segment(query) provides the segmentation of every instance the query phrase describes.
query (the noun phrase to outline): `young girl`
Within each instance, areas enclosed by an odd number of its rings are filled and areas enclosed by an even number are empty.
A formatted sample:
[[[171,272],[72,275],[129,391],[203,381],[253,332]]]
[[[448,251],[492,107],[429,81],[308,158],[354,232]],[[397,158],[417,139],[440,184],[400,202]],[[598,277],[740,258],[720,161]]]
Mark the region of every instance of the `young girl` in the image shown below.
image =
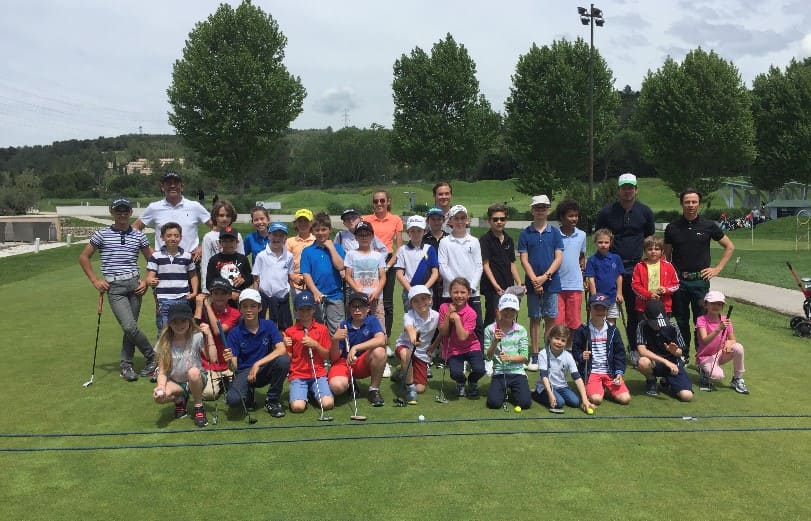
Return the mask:
[[[190,391],[194,399],[194,424],[199,427],[204,427],[208,424],[203,403],[203,390],[206,378],[202,368],[201,357],[204,343],[206,347],[206,354],[209,360],[216,360],[217,352],[210,330],[206,324],[201,324],[199,328],[195,325],[191,308],[182,302],[170,308],[168,314],[168,327],[164,328],[157,345],[157,354],[159,369],[156,386],[153,391],[153,398],[156,403],[162,404],[175,401],[175,418],[179,419],[187,416],[187,397]]]
[[[200,264],[201,272],[201,281],[203,292],[208,293],[206,281],[208,263],[211,258],[222,251],[220,244],[220,232],[224,230],[230,230],[233,223],[237,219],[237,214],[233,205],[226,200],[220,200],[212,206],[211,216],[215,223],[215,228],[204,235],[202,246],[202,255]],[[237,253],[244,254],[243,244],[241,234],[237,233]]]
[[[549,333],[549,348],[539,353],[539,366],[540,376],[533,396],[535,400],[549,408],[550,412],[563,413],[563,404],[572,407],[581,407],[585,413],[593,407],[588,398],[583,380],[579,373],[574,359],[571,353],[565,349],[570,333],[569,329],[564,325],[560,324],[552,327]],[[580,396],[571,390],[566,381],[566,373],[569,373],[574,381]]]
[[[442,304],[439,311],[439,332],[443,339],[442,358],[448,361],[451,378],[457,382],[456,389],[456,396],[475,398],[480,396],[478,381],[485,373],[484,361],[480,343],[475,333],[477,314],[468,303],[468,299],[472,292],[470,284],[465,277],[456,277],[450,282],[449,289],[451,302]],[[467,380],[464,371],[464,362],[469,362],[471,370]]]
[[[720,381],[725,376],[721,366],[731,360],[733,364],[733,377],[730,385],[737,392],[743,394],[750,394],[742,376],[745,371],[744,362],[744,348],[735,338],[733,326],[729,318],[721,315],[725,301],[725,296],[719,291],[709,291],[706,295],[704,301],[706,312],[697,319],[696,327],[698,342],[698,348],[696,356],[696,363],[699,369],[701,389],[710,389],[710,381]]]
[[[493,360],[493,374],[487,397],[487,408],[497,409],[505,405],[508,397],[512,403],[527,410],[531,405],[530,390],[523,365],[528,361],[528,334],[525,328],[516,322],[519,310],[519,299],[514,295],[505,292],[499,299],[496,321],[485,328],[485,342],[487,358]]]
[[[251,209],[251,215],[252,223],[256,230],[246,236],[245,241],[245,250],[244,254],[251,256],[251,261],[254,265],[257,255],[266,248],[269,240],[269,233],[268,228],[270,220],[268,211],[263,206],[257,206]]]

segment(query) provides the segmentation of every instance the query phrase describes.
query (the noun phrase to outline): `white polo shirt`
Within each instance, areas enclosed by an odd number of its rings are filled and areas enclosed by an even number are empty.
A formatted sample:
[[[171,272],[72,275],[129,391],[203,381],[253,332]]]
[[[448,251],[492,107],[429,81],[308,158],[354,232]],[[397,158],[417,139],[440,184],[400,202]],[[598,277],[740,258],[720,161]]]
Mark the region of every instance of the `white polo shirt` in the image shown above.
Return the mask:
[[[443,280],[443,297],[449,298],[450,284],[453,279],[461,276],[468,280],[473,290],[472,296],[477,296],[479,293],[478,289],[483,270],[480,244],[478,240],[468,233],[460,239],[448,234],[439,244],[438,257],[440,274]]]
[[[173,206],[165,199],[150,203],[139,219],[147,226],[155,228],[155,250],[159,251],[164,246],[160,236],[160,227],[169,222],[175,222],[181,225],[182,231],[182,238],[179,247],[186,251],[191,252],[199,246],[198,224],[204,224],[210,220],[210,214],[200,203],[181,197],[180,203]]]

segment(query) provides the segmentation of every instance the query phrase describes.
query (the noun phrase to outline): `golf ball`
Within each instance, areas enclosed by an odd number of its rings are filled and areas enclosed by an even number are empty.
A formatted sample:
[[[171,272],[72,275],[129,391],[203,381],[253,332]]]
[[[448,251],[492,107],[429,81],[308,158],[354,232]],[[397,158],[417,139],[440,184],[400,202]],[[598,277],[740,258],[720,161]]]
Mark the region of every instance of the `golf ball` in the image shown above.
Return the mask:
[[[522,411],[522,409],[520,405],[516,405],[514,408],[514,410],[517,414],[518,413]]]
[[[160,397],[164,396],[165,393],[164,392],[162,389],[159,389],[155,391],[156,396]]]
[[[419,421],[423,421],[425,420],[425,416],[423,415],[419,415],[418,418]]]
[[[588,415],[593,415],[594,413],[594,409],[589,407],[586,412],[587,412]]]

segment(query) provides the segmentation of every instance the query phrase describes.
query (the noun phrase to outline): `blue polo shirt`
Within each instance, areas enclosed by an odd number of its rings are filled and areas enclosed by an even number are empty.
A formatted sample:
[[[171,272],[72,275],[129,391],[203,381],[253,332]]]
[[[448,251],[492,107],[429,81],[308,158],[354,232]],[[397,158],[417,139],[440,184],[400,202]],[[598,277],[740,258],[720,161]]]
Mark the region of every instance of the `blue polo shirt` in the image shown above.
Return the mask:
[[[335,301],[342,300],[342,279],[339,271],[334,268],[329,252],[326,248],[315,243],[302,249],[300,268],[300,272],[311,276],[315,285],[321,293],[325,295],[329,301]],[[339,245],[335,243],[334,247],[342,259],[345,257],[345,250]]]
[[[263,237],[256,230],[245,236],[243,245],[244,253],[246,256],[250,255],[252,263],[255,263],[257,255],[265,249],[269,241],[269,234]]]
[[[367,315],[363,323],[360,327],[354,327],[351,320],[342,320],[339,325],[339,328],[347,327],[348,331],[348,339],[351,347],[352,346],[368,341],[378,333],[384,333],[379,321],[375,316]],[[345,358],[348,352],[345,342],[340,342],[339,347],[341,354],[341,358]]]
[[[238,370],[247,369],[274,349],[276,344],[283,341],[282,337],[273,321],[260,319],[257,331],[253,333],[245,327],[243,319],[227,334],[227,347],[231,349],[232,353],[238,360]]]
[[[597,293],[602,293],[608,296],[612,302],[616,299],[617,291],[616,280],[618,276],[624,273],[623,262],[619,255],[609,251],[605,256],[597,252],[587,259],[584,275],[587,277],[591,277],[595,278],[595,285]]]
[[[543,232],[540,232],[531,224],[520,232],[517,251],[521,253],[527,253],[528,260],[536,275],[542,275],[548,270],[555,258],[555,251],[565,249],[560,231],[553,226],[547,224]],[[561,292],[561,284],[559,275],[555,275],[543,285],[545,292],[556,293]],[[524,281],[528,288],[532,288],[532,283],[527,275]]]

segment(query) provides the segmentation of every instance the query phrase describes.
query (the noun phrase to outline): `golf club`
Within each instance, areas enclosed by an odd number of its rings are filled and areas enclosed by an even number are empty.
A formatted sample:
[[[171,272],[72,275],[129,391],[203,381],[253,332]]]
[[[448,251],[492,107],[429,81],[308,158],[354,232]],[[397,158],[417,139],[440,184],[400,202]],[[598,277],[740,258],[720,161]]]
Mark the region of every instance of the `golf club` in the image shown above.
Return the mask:
[[[257,419],[253,418],[247,408],[244,397],[240,392],[240,399],[244,414],[245,414],[247,423],[251,425],[257,423]],[[230,349],[227,344],[221,322],[218,319],[217,325],[221,340],[222,340],[224,349]],[[228,389],[225,389],[225,383],[224,385],[224,394],[227,395]],[[226,380],[223,378],[223,384]]]
[[[722,336],[721,347],[718,351],[713,358],[713,362],[710,373],[707,377],[708,381],[708,388],[710,391],[714,390],[714,385],[712,381],[711,377],[717,364],[718,359],[723,350],[727,337],[727,329],[723,329]],[[726,317],[728,321],[731,316],[733,309],[733,305],[730,303]]]
[[[408,377],[409,372],[412,367],[416,349],[416,345],[413,345],[411,349],[409,361],[404,371],[401,376],[401,396],[399,396],[394,399],[394,403],[396,407],[406,407],[408,404],[406,400],[406,381]],[[419,343],[419,332],[417,335],[417,343]],[[412,378],[412,385],[413,383],[413,376]]]
[[[448,400],[445,395],[444,384],[445,386],[445,378],[447,363],[443,363],[441,383],[440,391],[438,395],[436,395],[434,401],[441,404],[449,404]]]
[[[215,407],[214,412],[212,416],[212,424],[217,426],[218,422],[218,408],[219,400],[217,397],[215,400]],[[208,382],[211,382],[212,388],[214,390],[214,383],[211,370],[210,369],[207,371],[208,375]],[[215,396],[216,398],[216,393]]]
[[[333,421],[333,416],[324,416],[324,411],[323,404],[321,396],[320,389],[318,382],[318,378],[314,362],[314,357],[312,348],[308,347],[309,356],[314,379],[316,389],[316,393],[320,408],[320,416],[317,421]],[[308,336],[308,328],[304,328],[304,337]]]
[[[350,383],[352,391],[353,402],[354,406],[354,414],[350,416],[350,420],[357,421],[366,421],[368,417],[358,414],[357,396],[356,392],[354,376],[352,366],[347,359],[347,364],[349,368],[350,376]],[[349,342],[348,337],[345,341],[347,352],[347,357],[351,348]]]
[[[508,393],[508,389],[506,375],[506,371],[503,365],[503,361],[500,356],[504,354],[503,346],[499,342],[499,363],[501,367],[503,379],[504,390],[504,394],[503,399],[502,408],[504,412],[508,412],[508,399],[509,401]],[[499,331],[498,327],[495,331]]]
[[[100,322],[102,314],[104,293],[99,293],[98,303],[97,310],[98,317],[97,322],[97,327],[93,359],[91,372],[91,376],[89,380],[82,385],[86,388],[94,383],[94,376],[97,352],[98,346],[100,327]]]
[[[623,328],[627,330],[627,323],[624,308],[624,304],[622,304],[617,306],[618,308],[621,319],[622,325],[623,323]]]

